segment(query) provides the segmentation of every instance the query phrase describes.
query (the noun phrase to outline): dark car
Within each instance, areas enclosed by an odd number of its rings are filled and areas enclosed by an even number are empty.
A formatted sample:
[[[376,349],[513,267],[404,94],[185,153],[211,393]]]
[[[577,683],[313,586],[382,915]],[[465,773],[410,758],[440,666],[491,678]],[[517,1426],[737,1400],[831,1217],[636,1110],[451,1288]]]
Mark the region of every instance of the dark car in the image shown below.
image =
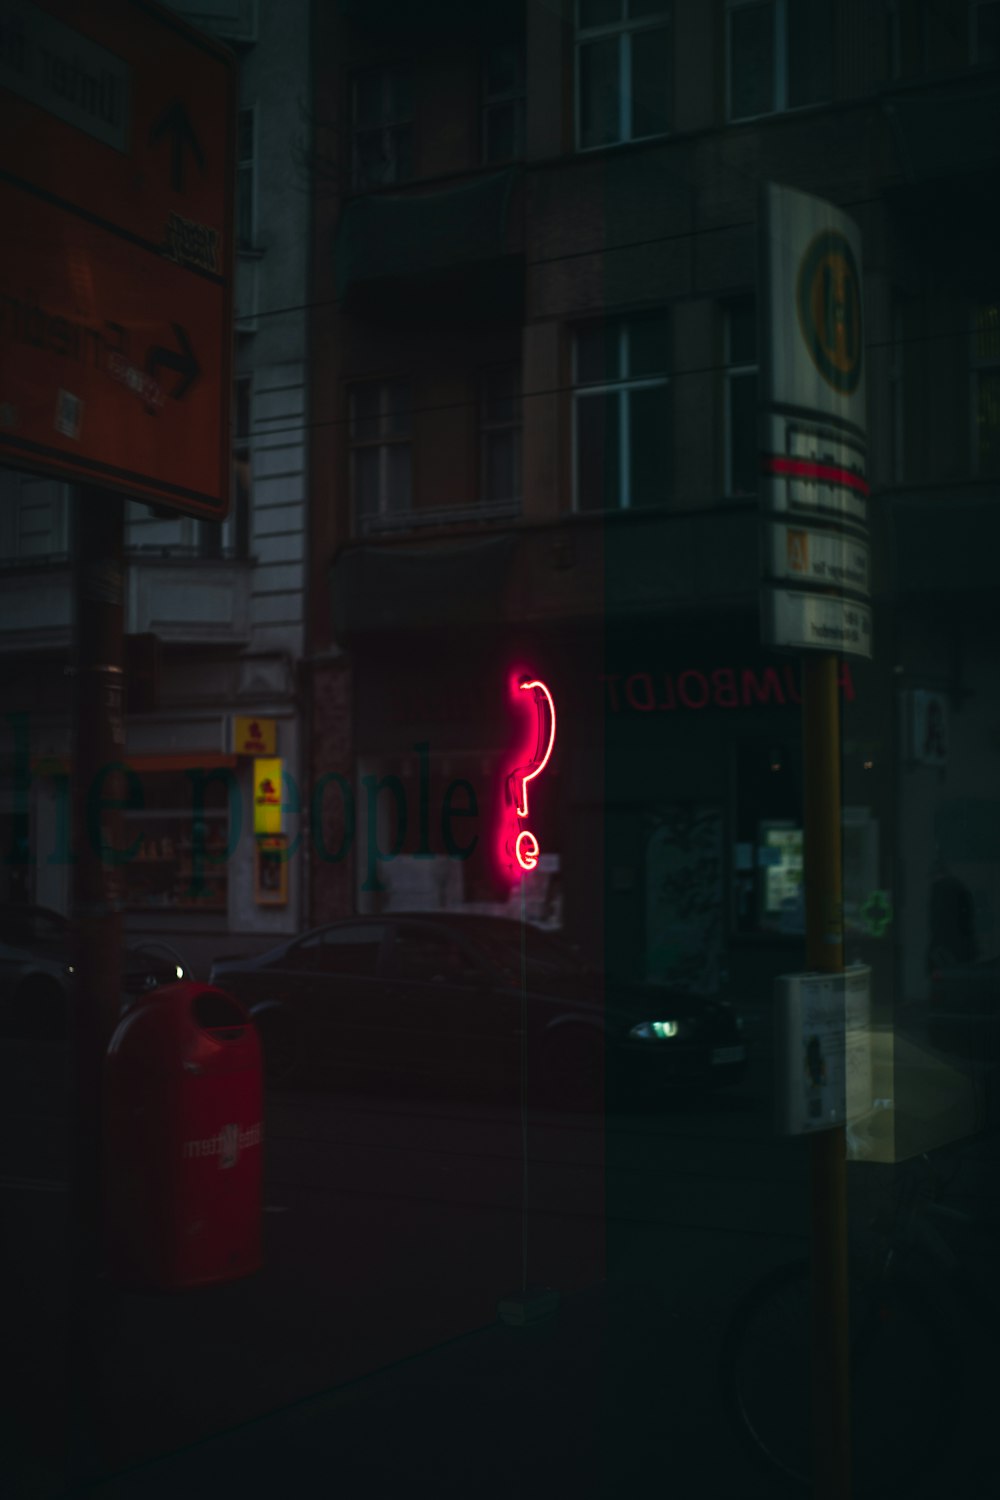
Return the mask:
[[[211,982],[232,991],[250,1010],[260,1031],[269,1080],[284,1083],[332,1075],[364,1086],[458,1085],[477,1094],[498,1089],[509,1096],[519,1085],[523,1060],[531,1091],[574,1107],[592,1107],[602,1096],[606,1057],[609,1093],[622,1098],[649,1085],[736,1083],[745,1071],[746,1051],[734,1011],[727,1003],[649,986],[613,984],[586,966],[572,949],[549,933],[502,917],[395,913],[344,921],[312,931],[259,956],[219,958],[211,967]]]
[[[0,906],[0,1036],[59,1039],[66,1035],[68,1011],[73,982],[73,928],[68,919],[51,909],[27,903],[13,903]],[[156,987],[186,977],[183,962],[169,945],[153,941],[128,946],[124,955],[122,1005]]]

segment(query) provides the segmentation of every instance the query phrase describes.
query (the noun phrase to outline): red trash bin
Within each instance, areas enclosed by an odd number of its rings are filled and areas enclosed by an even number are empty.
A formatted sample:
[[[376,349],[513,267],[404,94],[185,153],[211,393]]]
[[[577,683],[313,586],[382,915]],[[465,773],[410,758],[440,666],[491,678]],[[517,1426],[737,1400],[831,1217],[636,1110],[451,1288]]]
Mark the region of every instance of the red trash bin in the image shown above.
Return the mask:
[[[248,1014],[234,997],[213,986],[185,981],[151,992],[119,1023],[107,1051],[105,1085],[105,1217],[109,1270],[116,1279],[135,1288],[181,1289],[237,1279],[260,1269],[262,1232],[262,1073],[259,1040]]]

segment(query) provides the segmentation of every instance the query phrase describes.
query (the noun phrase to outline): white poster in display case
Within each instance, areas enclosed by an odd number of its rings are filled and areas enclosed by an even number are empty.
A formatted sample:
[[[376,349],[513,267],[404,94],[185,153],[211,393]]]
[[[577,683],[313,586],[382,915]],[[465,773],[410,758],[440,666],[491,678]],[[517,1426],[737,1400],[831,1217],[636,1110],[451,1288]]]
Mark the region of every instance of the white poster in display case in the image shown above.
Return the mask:
[[[779,1134],[801,1135],[856,1121],[869,1114],[873,1106],[871,1005],[871,969],[859,964],[837,974],[810,973],[779,976],[775,983],[775,1079],[776,1123]]]

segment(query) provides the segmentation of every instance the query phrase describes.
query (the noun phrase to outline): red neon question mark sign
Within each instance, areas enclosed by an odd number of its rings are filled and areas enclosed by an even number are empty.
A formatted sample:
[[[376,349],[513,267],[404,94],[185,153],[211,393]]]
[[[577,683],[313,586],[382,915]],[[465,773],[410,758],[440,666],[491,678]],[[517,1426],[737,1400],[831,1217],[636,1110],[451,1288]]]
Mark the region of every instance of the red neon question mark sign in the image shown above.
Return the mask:
[[[535,753],[528,765],[519,768],[509,775],[508,784],[517,818],[524,819],[529,815],[528,783],[537,778],[550,760],[555,741],[556,729],[556,714],[551,692],[542,681],[524,679],[517,685],[520,691],[533,693],[537,715],[537,736]],[[517,833],[512,852],[521,870],[530,871],[537,866],[540,850],[537,836],[525,827]],[[543,703],[548,709],[548,725],[546,729]]]

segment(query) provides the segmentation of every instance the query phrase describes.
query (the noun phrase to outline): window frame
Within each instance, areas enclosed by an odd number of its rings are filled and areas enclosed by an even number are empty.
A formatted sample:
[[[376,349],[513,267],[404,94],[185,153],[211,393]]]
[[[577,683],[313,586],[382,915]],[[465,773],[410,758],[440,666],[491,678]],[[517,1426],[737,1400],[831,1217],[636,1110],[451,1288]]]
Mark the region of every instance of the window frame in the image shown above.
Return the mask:
[[[254,103],[240,107],[238,113],[236,150],[237,154],[236,230],[238,251],[253,251],[257,244],[257,165],[258,105]],[[242,153],[242,122],[248,117],[251,141],[249,156]],[[247,238],[243,233],[243,205],[245,201],[249,203]],[[249,181],[249,191],[244,198],[243,184]]]
[[[414,511],[414,468],[415,448],[413,382],[407,377],[373,376],[349,381],[346,386],[348,452],[348,487],[351,509],[352,534],[360,538],[380,528],[370,525],[371,515],[363,515],[359,508],[356,456],[359,451],[375,449],[379,452],[378,469],[378,505],[373,517],[377,519],[394,516],[412,515]],[[391,448],[404,446],[409,449],[409,504],[406,510],[395,510],[387,504],[389,494],[388,453]],[[353,408],[355,394],[363,386],[379,388],[378,435],[371,439],[359,439],[356,433],[356,424],[367,419],[357,417]],[[408,419],[405,433],[392,434],[387,425],[391,419],[391,401],[388,394],[393,388],[404,389],[410,394],[404,409]]]
[[[742,500],[757,498],[760,489],[738,493],[734,483],[733,459],[734,455],[732,397],[732,381],[753,375],[757,393],[756,410],[759,403],[759,353],[756,347],[756,301],[752,293],[731,297],[723,304],[723,406],[724,494],[727,499]],[[752,363],[734,363],[732,356],[732,322],[735,310],[748,307],[753,311],[755,334],[755,352],[757,356]]]
[[[970,0],[969,11],[969,59],[971,67],[984,68],[996,65],[996,60],[992,59],[983,60],[980,56],[979,33],[979,24],[980,14],[983,10],[988,8],[1000,11],[1000,4],[995,0]]]
[[[481,509],[514,514],[520,513],[523,503],[523,403],[520,366],[516,361],[487,365],[478,372],[478,425],[477,429],[479,484],[478,504]],[[512,495],[501,497],[490,495],[488,487],[488,435],[497,432],[511,432],[514,444],[515,491]],[[489,376],[500,372],[512,372],[514,391],[512,398],[513,414],[510,420],[505,422],[489,420],[486,414],[488,400],[486,386]]]
[[[236,375],[233,384],[233,412],[231,430],[231,468],[229,513],[222,521],[196,520],[194,544],[197,554],[202,560],[244,559],[249,555],[252,505],[252,423],[253,379],[251,375]],[[246,494],[241,497],[237,477],[237,467],[243,460],[247,464]],[[246,392],[246,432],[240,431],[241,391]]]
[[[67,484],[59,479],[26,471],[9,470],[6,484],[13,493],[0,495],[0,568],[59,565],[69,560],[71,550],[70,509]],[[41,530],[27,530],[23,524],[26,514],[48,506],[48,520]],[[26,538],[43,536],[47,538],[48,545],[42,548],[26,545]]]
[[[401,185],[416,178],[415,148],[416,134],[416,109],[413,94],[413,70],[404,64],[390,63],[355,70],[350,74],[348,93],[350,136],[350,190],[355,193],[367,193]],[[377,182],[363,181],[358,152],[359,136],[373,134],[376,130],[380,133],[384,159],[393,163],[391,176]],[[358,123],[358,87],[361,79],[381,75],[380,90],[382,111],[378,125],[360,127]],[[392,113],[396,80],[408,75],[412,89],[409,114]],[[402,129],[409,129],[411,139],[410,173],[402,177],[399,171],[399,152],[394,133]]]
[[[633,135],[631,130],[632,86],[632,38],[638,31],[667,30],[670,48],[669,111],[672,117],[674,104],[673,77],[673,8],[668,0],[663,0],[663,10],[632,19],[627,13],[630,0],[621,0],[623,14],[619,20],[585,28],[580,21],[580,0],[574,0],[573,11],[574,45],[574,149],[578,154],[617,148],[639,142],[666,139],[672,134],[672,126],[669,122],[665,130],[642,135]],[[581,55],[584,47],[595,41],[618,37],[618,137],[614,140],[588,146],[582,145],[582,112]]]
[[[571,387],[571,445],[572,513],[580,516],[617,514],[629,511],[649,512],[660,507],[633,505],[631,493],[631,436],[628,416],[630,395],[633,391],[661,387],[669,391],[672,382],[670,367],[658,375],[633,376],[626,374],[617,379],[581,383],[578,376],[578,353],[580,333],[583,329],[610,322],[618,325],[616,342],[619,372],[628,366],[628,329],[645,317],[662,316],[666,319],[668,349],[672,335],[672,327],[668,308],[617,314],[611,319],[595,319],[577,323],[571,330],[570,365]],[[581,397],[617,392],[619,420],[618,482],[619,503],[614,507],[582,508],[580,504],[579,425],[578,409]],[[670,504],[669,494],[662,505]]]
[[[835,81],[832,76],[832,60],[829,97],[796,104],[789,103],[790,31],[789,0],[725,0],[725,118],[727,124],[741,124],[805,110],[820,108],[832,103],[835,91]],[[735,12],[753,7],[760,8],[769,6],[774,17],[772,62],[774,79],[771,108],[750,114],[733,114],[734,65],[732,21]],[[833,16],[831,11],[830,23],[832,40]]]
[[[489,49],[483,54],[480,75],[480,159],[483,166],[501,165],[523,158],[525,151],[526,61],[523,48],[509,44],[498,44],[497,48]],[[514,115],[514,152],[508,156],[490,156],[488,148],[489,137],[488,120],[492,109],[508,104],[512,107]],[[513,90],[490,93],[488,75],[490,56],[502,46],[514,55],[516,72]]]
[[[997,473],[984,471],[981,460],[981,449],[978,417],[980,401],[980,379],[983,373],[992,374],[1000,383],[1000,295],[995,302],[981,303],[973,305],[970,333],[970,418],[971,440],[970,465],[972,477],[975,481],[995,483],[1000,476],[1000,451],[997,460]],[[978,322],[980,316],[991,311],[995,314],[995,327],[992,332],[997,345],[996,354],[980,356],[977,346],[980,333]],[[1000,449],[1000,425],[997,434]]]

